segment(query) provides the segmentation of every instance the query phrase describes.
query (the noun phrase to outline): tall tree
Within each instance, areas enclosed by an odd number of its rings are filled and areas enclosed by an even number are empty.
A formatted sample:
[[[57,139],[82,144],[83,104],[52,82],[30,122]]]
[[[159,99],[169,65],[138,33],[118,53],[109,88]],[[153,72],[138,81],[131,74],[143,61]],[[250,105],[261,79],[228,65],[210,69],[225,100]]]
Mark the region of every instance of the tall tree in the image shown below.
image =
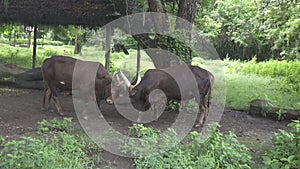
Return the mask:
[[[141,49],[156,48],[166,50],[178,56],[184,61],[188,63],[191,61],[190,54],[190,49],[184,45],[184,42],[180,42],[173,38],[164,36],[158,33],[169,29],[169,24],[168,26],[169,20],[163,15],[153,15],[154,24],[156,33],[155,35],[151,34],[147,34],[135,35],[134,38],[139,42]],[[145,10],[145,7],[141,8],[145,11],[155,12],[164,13],[166,12],[166,5],[173,5],[172,10],[178,9],[177,16],[182,18],[192,23],[198,7],[199,0],[180,0],[178,4],[177,4],[177,0],[166,1],[158,0],[148,0],[147,9]],[[169,67],[173,59],[169,57],[164,57],[165,52],[160,52],[156,50],[145,50],[149,56],[153,61],[155,66],[158,68],[162,68]],[[136,6],[141,6],[145,5],[137,2],[129,2],[138,4],[128,6],[129,1],[123,1],[123,6],[120,0],[114,0],[116,5],[117,10],[121,12],[122,15],[128,15],[134,12],[144,12],[142,11],[137,11]],[[182,29],[186,29],[184,26],[179,24],[175,27]],[[173,6],[177,5],[177,8]]]

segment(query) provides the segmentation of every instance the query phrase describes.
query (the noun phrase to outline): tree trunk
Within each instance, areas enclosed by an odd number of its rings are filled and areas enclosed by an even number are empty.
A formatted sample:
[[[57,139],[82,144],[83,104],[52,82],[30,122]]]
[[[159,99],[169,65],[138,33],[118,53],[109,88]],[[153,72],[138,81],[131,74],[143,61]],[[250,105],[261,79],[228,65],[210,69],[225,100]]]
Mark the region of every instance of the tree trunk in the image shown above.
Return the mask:
[[[14,35],[13,46],[16,46],[16,35],[17,37],[16,32],[14,29],[14,33],[13,37]]]
[[[162,69],[165,68],[170,67],[171,63],[171,58],[166,56],[162,55],[162,52],[158,49],[164,49],[156,43],[160,42],[158,41],[164,36],[160,35],[155,35],[158,37],[154,39],[152,39],[148,36],[150,35],[144,34],[142,35],[134,35],[133,37],[137,40],[140,45],[140,48],[145,49],[145,51],[151,59],[152,60],[155,67],[158,68]],[[155,49],[153,50],[146,50],[148,49]]]
[[[140,61],[141,57],[140,50],[140,46],[138,43],[137,50],[137,66],[136,75],[137,77],[140,73]]]
[[[191,50],[183,43],[178,42],[178,40],[160,34],[164,31],[168,31],[169,27],[168,23],[168,19],[164,15],[162,16],[156,15],[152,15],[154,21],[155,21],[154,25],[154,29],[156,33],[155,38],[151,38],[152,34],[151,35],[147,34],[134,35],[135,40],[137,40],[140,45],[141,49],[144,49],[154,63],[155,68],[165,68],[170,66],[173,60],[178,60],[177,58],[173,59],[172,57],[166,57],[167,52],[163,52],[166,50],[173,54],[177,54],[181,58],[185,58],[182,60],[190,64],[191,60]],[[197,7],[199,0],[180,0],[178,14],[178,16],[191,22],[192,23],[196,13]],[[165,13],[164,5],[161,0],[148,0],[149,11],[154,12]],[[126,3],[122,5],[116,4],[116,9],[121,12],[122,15],[129,15],[133,12],[132,7],[133,5],[129,4],[129,1],[123,1]],[[182,28],[187,29],[185,26],[187,25],[178,24],[175,28]],[[148,49],[159,49],[157,50],[146,50]],[[177,48],[178,44],[180,45],[180,49]],[[130,3],[134,3],[131,0]],[[192,28],[188,28],[189,31]],[[117,1],[119,0],[112,0]]]
[[[180,0],[179,3],[179,7],[178,11],[177,16],[186,20],[192,23],[195,17],[195,16],[197,9],[199,1],[200,0]],[[180,24],[177,21],[177,28],[180,29],[184,28],[190,30],[191,28],[185,26],[190,26],[188,25],[184,25]]]
[[[107,26],[106,29],[106,37],[105,52],[106,50],[105,57],[105,67],[109,72],[110,68],[110,50],[111,34],[111,27]]]
[[[81,43],[81,39],[79,34],[76,34],[75,39],[75,45],[74,54],[80,54],[81,52],[81,46],[82,48]]]
[[[32,64],[32,69],[34,69],[36,65],[36,56],[37,42],[37,25],[35,25],[34,28],[34,38],[33,49]]]
[[[153,17],[155,28],[155,32],[158,33],[165,31],[167,28],[168,30],[167,23],[167,18],[164,17],[164,15],[155,15],[151,16]],[[148,0],[148,3],[150,11],[153,12],[165,13],[164,7],[161,1],[162,0]]]
[[[27,46],[30,47],[31,45],[31,31],[28,31],[28,37],[27,35],[28,41],[28,42]]]
[[[177,15],[177,17],[182,18],[192,23],[195,17],[199,0],[180,0],[179,3],[179,7]],[[186,35],[186,43],[190,43],[191,39],[191,36],[192,24],[184,24],[179,20],[181,19],[177,19],[176,22],[176,29],[180,30],[185,30]],[[184,60],[187,64],[191,64],[192,60],[192,50],[188,47],[184,47],[183,51],[182,51],[184,55]]]

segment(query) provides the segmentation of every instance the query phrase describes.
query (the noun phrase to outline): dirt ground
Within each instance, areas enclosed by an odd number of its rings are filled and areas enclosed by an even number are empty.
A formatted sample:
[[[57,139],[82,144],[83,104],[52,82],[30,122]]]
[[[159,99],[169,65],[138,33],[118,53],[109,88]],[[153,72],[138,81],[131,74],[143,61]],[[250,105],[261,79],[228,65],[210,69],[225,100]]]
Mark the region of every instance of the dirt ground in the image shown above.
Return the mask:
[[[54,118],[63,118],[56,113],[46,112],[41,110],[41,106],[43,94],[41,90],[18,89],[6,87],[0,84],[0,136],[10,139],[17,138],[22,135],[37,131],[37,123],[43,119],[50,120]],[[246,144],[247,146],[254,155],[254,160],[259,161],[260,159],[255,155],[263,153],[268,148],[271,146],[271,138],[279,129],[288,130],[287,124],[289,123],[289,120],[285,120],[280,122],[265,118],[249,116],[246,111],[236,111],[228,109],[225,109],[220,124],[221,125],[220,129],[222,133],[226,134],[230,131],[234,132],[242,143]],[[101,108],[106,120],[116,128],[120,130],[126,130],[127,126],[131,125],[131,122],[120,115],[113,106],[104,103]],[[132,160],[130,159],[120,157],[104,151],[103,156],[103,166],[108,165],[118,168],[131,168]],[[63,109],[66,116],[73,117],[75,123],[78,123],[77,117],[73,107],[72,96],[68,96],[66,97],[60,96]],[[148,125],[153,126],[158,129],[167,127],[171,123],[174,118],[174,113],[164,112],[158,122],[152,122]]]

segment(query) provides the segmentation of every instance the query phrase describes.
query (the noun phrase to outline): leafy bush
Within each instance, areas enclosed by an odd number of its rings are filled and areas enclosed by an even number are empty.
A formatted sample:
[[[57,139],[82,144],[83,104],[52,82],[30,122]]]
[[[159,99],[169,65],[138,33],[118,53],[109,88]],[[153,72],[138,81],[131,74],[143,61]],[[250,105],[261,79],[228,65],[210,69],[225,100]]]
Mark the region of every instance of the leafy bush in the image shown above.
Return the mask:
[[[140,158],[135,159],[134,162],[137,168],[154,168],[152,169],[161,168],[250,168],[251,157],[248,153],[248,149],[243,145],[239,143],[235,135],[231,133],[227,136],[223,136],[218,130],[214,130],[209,138],[203,142],[202,136],[196,132],[192,132],[189,134],[189,138],[185,144],[182,144],[173,130],[169,129],[164,133],[168,134],[159,135],[159,131],[149,128],[147,128],[141,125],[137,125],[130,128],[131,134],[134,130],[136,136],[143,139],[138,142],[130,141],[124,147],[124,152],[139,156]],[[155,150],[159,150],[153,153],[153,146],[157,146]]]
[[[62,121],[55,118],[50,121],[44,120],[38,122],[39,127],[39,131],[41,132],[56,131],[62,131],[69,132],[73,129],[72,122],[72,118],[64,118]]]
[[[173,100],[169,100],[167,104],[167,108],[174,111],[178,111],[180,107],[180,105],[178,101]]]
[[[5,142],[0,146],[3,146],[2,152],[0,154],[0,164],[1,168],[6,169],[15,168],[13,169],[29,168],[27,169],[34,168],[87,168],[94,164],[88,157],[85,153],[83,149],[84,145],[78,142],[73,136],[68,134],[64,132],[60,132],[51,139],[45,138],[39,138],[24,137],[17,141],[11,141]]]
[[[203,139],[199,133],[195,132],[191,132],[189,136],[191,140],[187,145],[187,149],[193,157],[200,157],[197,162],[198,164],[201,163],[201,157],[204,157],[204,159],[209,159],[214,162],[212,168],[250,168],[251,160],[252,159],[248,152],[248,148],[244,145],[240,143],[237,139],[236,135],[230,132],[229,135],[224,136],[218,131],[220,130],[216,130],[212,132],[210,137],[202,143]]]
[[[274,169],[283,168],[287,169],[292,168],[299,168],[300,166],[300,121],[298,120],[293,120],[289,125],[290,128],[291,126],[291,132],[282,131],[274,136],[272,139],[272,141],[274,145],[270,150],[268,150],[263,158],[264,168],[268,168]]]

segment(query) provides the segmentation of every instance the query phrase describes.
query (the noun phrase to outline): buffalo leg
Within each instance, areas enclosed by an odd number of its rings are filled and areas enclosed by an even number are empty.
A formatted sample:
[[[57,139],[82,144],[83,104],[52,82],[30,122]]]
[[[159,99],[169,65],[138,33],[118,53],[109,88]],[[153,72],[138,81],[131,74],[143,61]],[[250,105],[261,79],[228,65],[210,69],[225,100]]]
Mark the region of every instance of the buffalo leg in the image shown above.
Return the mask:
[[[198,117],[197,122],[195,126],[196,127],[201,127],[199,126],[203,125],[205,118],[205,111],[200,105],[200,111]]]
[[[143,114],[143,112],[139,111],[138,118],[137,119],[137,123],[141,123],[141,119]]]
[[[143,113],[145,112],[139,111],[138,113],[138,117],[136,121],[137,122],[133,122],[133,125],[140,124],[142,119]]]
[[[49,110],[50,102],[52,94],[51,93],[50,89],[49,88],[45,90],[43,100],[42,110]]]
[[[199,103],[198,101],[199,105],[200,113],[199,112],[197,123],[195,126],[196,127],[201,127],[199,126],[203,125],[204,122],[207,114],[206,112],[207,106],[205,101],[205,97],[204,97],[200,95],[201,97]]]
[[[49,87],[51,91],[52,99],[55,106],[59,115],[65,115],[62,113],[62,109],[58,98],[58,94],[54,83],[53,83],[49,85]]]
[[[47,110],[47,109],[49,106],[50,105],[47,105],[47,108],[46,107],[46,103],[47,104],[49,104],[50,101],[46,100],[46,99],[50,98],[48,96],[48,92],[49,88],[45,81],[44,82],[44,93],[43,97],[42,110]],[[49,102],[47,103],[45,102]]]
[[[59,96],[53,96],[53,101],[59,115],[63,116],[64,114],[63,115],[62,111],[58,97]]]

